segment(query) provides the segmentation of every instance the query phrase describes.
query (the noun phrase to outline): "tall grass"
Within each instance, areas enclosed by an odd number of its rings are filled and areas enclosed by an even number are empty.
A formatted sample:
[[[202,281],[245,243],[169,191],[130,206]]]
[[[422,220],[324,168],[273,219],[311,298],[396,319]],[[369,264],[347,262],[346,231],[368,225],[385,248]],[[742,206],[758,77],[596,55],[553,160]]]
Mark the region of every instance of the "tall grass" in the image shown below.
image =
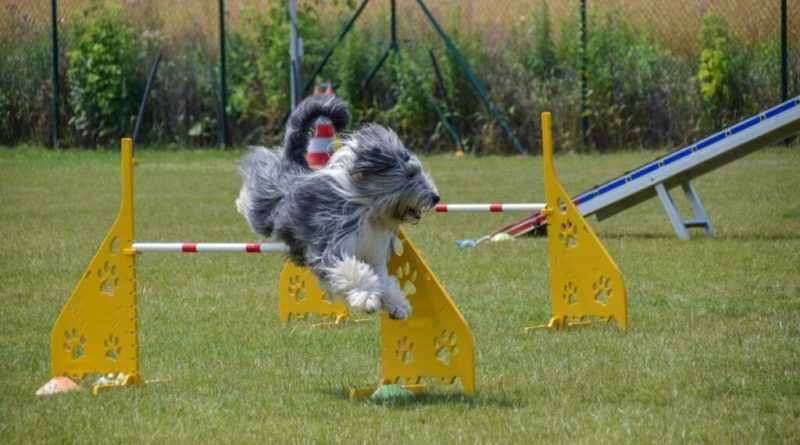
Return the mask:
[[[549,314],[546,242],[536,237],[483,245],[475,249],[456,249],[454,240],[482,236],[515,217],[507,214],[429,215],[409,233],[471,326],[477,350],[477,394],[463,398],[454,387],[434,386],[429,395],[402,404],[386,405],[347,401],[347,389],[375,382],[379,374],[378,322],[324,331],[311,330],[307,321],[282,325],[277,317],[276,282],[282,259],[273,256],[145,254],[138,259],[138,278],[141,367],[144,378],[172,380],[93,397],[85,392],[38,399],[32,393],[49,378],[48,344],[51,326],[113,218],[119,201],[119,156],[112,152],[56,152],[30,148],[0,151],[0,236],[7,241],[0,253],[0,357],[0,440],[4,443],[214,442],[371,443],[559,443],[793,443],[800,434],[800,347],[800,200],[800,177],[795,173],[800,154],[796,147],[764,149],[694,181],[719,236],[712,240],[695,231],[691,241],[677,240],[659,203],[653,199],[603,222],[589,221],[623,272],[629,296],[630,328],[626,331],[600,326],[574,331],[522,334],[522,326],[546,322]],[[189,151],[139,151],[136,172],[137,238],[142,240],[255,241],[233,205],[238,187],[234,167],[241,152]],[[538,201],[543,197],[540,158],[489,156],[458,161],[444,156],[422,157],[447,202]],[[574,194],[664,153],[631,152],[608,155],[558,155],[555,166],[566,189]]]

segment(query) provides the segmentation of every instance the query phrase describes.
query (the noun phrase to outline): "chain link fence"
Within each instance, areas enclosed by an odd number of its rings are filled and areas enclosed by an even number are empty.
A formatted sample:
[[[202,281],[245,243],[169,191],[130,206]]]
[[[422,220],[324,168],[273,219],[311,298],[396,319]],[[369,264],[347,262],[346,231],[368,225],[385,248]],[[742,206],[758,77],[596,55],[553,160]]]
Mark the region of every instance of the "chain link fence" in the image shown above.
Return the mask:
[[[413,148],[450,151],[456,145],[482,153],[512,153],[519,147],[535,153],[539,141],[535,123],[541,111],[553,111],[558,145],[563,150],[606,150],[677,145],[781,101],[781,2],[682,0],[671,2],[621,0],[547,1],[349,0],[299,0],[298,25],[303,41],[303,82],[319,67],[315,82],[331,82],[350,104],[356,120],[378,120],[395,127]],[[0,0],[0,145],[31,143],[51,145],[57,137],[61,147],[114,146],[120,136],[131,134],[150,68],[158,53],[163,56],[143,126],[142,144],[160,146],[217,146],[227,132],[233,145],[276,142],[289,102],[289,36],[285,0]],[[800,92],[800,3],[787,2],[788,48],[786,90],[790,97]],[[460,54],[453,54],[422,9],[427,7]],[[225,29],[227,70],[221,79],[220,28]],[[343,27],[359,9],[361,13],[348,33]],[[54,16],[59,52],[54,56]],[[464,63],[475,77],[465,74]]]
[[[618,14],[631,26],[641,32],[651,33],[658,44],[682,56],[695,57],[699,54],[698,37],[703,17],[710,13],[718,15],[750,45],[757,45],[777,39],[780,31],[780,1],[726,0],[679,0],[668,2],[653,0],[586,0],[587,15],[600,19],[609,14]],[[489,0],[476,0],[457,2],[442,0],[427,0],[427,4],[447,27],[457,22],[468,34],[485,33],[504,33],[516,27],[536,25],[536,16],[541,14],[543,5],[547,7],[553,26],[554,34],[560,38],[569,38],[569,34],[579,31],[568,27],[577,23],[581,1],[549,1],[533,0],[500,2]],[[789,22],[795,25],[800,17],[800,7],[788,1]],[[789,26],[790,42],[794,45],[800,42],[800,26]],[[416,2],[402,2],[408,9],[409,17],[413,17]]]

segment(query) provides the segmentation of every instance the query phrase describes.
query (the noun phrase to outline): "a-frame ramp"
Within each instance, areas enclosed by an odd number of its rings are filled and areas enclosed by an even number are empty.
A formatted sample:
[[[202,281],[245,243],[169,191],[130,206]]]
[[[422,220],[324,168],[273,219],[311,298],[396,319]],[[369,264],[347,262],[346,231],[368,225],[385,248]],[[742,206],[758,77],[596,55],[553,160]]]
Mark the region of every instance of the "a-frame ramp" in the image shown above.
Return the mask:
[[[714,231],[691,180],[736,160],[761,148],[775,143],[800,132],[800,96],[792,99],[740,122],[693,144],[682,148],[591,189],[573,198],[573,202],[584,217],[595,214],[599,220],[605,219],[651,198],[659,197],[678,236],[683,239],[689,239],[688,227],[703,227],[708,236],[714,236]],[[535,213],[525,218],[502,227],[494,233],[505,233],[514,236],[545,228],[546,216],[540,213]],[[691,218],[682,218],[673,202],[668,190],[680,185],[692,207],[693,214]]]

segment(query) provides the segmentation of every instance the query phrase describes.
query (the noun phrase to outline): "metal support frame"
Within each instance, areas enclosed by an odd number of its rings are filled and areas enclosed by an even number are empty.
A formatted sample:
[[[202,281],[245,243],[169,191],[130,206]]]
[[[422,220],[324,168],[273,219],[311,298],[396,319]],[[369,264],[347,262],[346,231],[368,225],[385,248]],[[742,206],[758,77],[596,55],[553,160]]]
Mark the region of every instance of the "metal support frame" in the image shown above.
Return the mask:
[[[433,109],[439,120],[453,140],[458,150],[461,149],[461,144],[460,137],[452,126],[450,121],[438,104],[432,94],[425,90],[424,83],[422,79],[416,71],[412,69],[412,74],[415,81],[423,92],[424,95],[429,104]],[[400,57],[404,55],[398,49],[396,54]]]
[[[363,0],[362,2],[351,17],[346,23],[332,44],[327,50],[319,64],[314,69],[304,84],[300,94],[305,94],[305,92],[309,91],[315,80],[317,75],[319,74],[327,63],[336,48],[341,42],[352,27],[357,18],[359,17],[369,0]]]
[[[451,52],[462,71],[465,74],[480,98],[486,107],[490,112],[519,152],[525,154],[530,151],[525,149],[501,113],[497,108],[482,85],[461,54],[426,5],[423,0],[416,0],[426,17],[444,42],[447,49]]]
[[[462,71],[467,77],[483,103],[493,116],[518,151],[524,154],[530,152],[521,143],[502,114],[497,108],[482,85],[461,54],[423,1],[416,0],[422,11],[454,57]],[[304,95],[309,89],[332,55],[334,51],[351,29],[353,25],[367,4],[369,0],[363,0],[356,10],[343,27],[332,44],[327,50],[319,64],[313,70],[304,84],[299,94]],[[362,84],[362,88],[366,88],[391,54],[398,53],[400,49],[397,31],[396,0],[390,0],[391,14],[391,22],[390,26],[391,40],[390,47],[383,53],[378,62],[369,73]],[[460,147],[460,139],[454,132],[438,106],[433,107],[445,127]],[[272,131],[280,131],[288,120],[291,110],[288,110],[279,124]]]
[[[361,89],[364,90],[368,87],[371,82],[388,58],[393,49],[390,45],[382,54],[378,61],[375,65],[370,71],[361,85]]]
[[[135,149],[142,122],[144,118],[144,114],[146,110],[155,77],[162,57],[162,53],[158,53],[152,65],[145,88],[135,123],[132,139],[133,147]]]
[[[302,97],[308,92],[315,81],[316,77],[322,70],[325,66],[336,48],[350,30],[357,19],[367,4],[369,0],[363,0],[354,13],[346,23],[334,41],[323,56],[322,60],[317,64],[308,78],[302,86],[298,93]],[[279,132],[285,125],[288,120],[293,108],[289,108],[284,115],[278,125],[273,128],[273,133]],[[300,71],[298,66],[298,72]]]
[[[59,102],[60,97],[59,70],[59,52],[58,35],[57,0],[51,0],[51,24],[52,46],[52,107],[53,129],[52,137],[54,149],[59,147],[59,123],[60,119]]]
[[[448,113],[447,116],[447,123],[445,126],[456,144],[457,150],[463,150],[463,145],[455,125],[455,112],[442,75],[439,66],[438,62],[433,49],[429,49],[429,53],[436,80],[444,98]]]
[[[692,208],[693,218],[689,219],[682,218],[671,196],[662,182],[655,185],[655,189],[658,196],[678,237],[686,241],[690,238],[687,228],[700,227],[704,228],[707,236],[715,237],[716,235],[705,210],[694,187],[691,183],[688,177],[684,176],[681,180],[680,184],[683,191]]]

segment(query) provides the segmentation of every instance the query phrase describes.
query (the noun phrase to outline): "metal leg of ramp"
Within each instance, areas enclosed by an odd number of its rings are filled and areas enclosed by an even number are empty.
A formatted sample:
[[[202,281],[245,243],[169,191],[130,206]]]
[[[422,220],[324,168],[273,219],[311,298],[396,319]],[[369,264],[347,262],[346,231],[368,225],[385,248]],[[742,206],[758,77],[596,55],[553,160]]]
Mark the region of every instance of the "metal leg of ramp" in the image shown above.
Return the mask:
[[[687,228],[698,227],[704,228],[707,236],[716,237],[715,232],[703,207],[696,190],[691,183],[687,176],[681,179],[681,186],[691,206],[693,214],[693,219],[683,219],[673,200],[668,191],[662,183],[658,183],[655,187],[657,193],[672,225],[679,238],[686,240],[690,239]]]

